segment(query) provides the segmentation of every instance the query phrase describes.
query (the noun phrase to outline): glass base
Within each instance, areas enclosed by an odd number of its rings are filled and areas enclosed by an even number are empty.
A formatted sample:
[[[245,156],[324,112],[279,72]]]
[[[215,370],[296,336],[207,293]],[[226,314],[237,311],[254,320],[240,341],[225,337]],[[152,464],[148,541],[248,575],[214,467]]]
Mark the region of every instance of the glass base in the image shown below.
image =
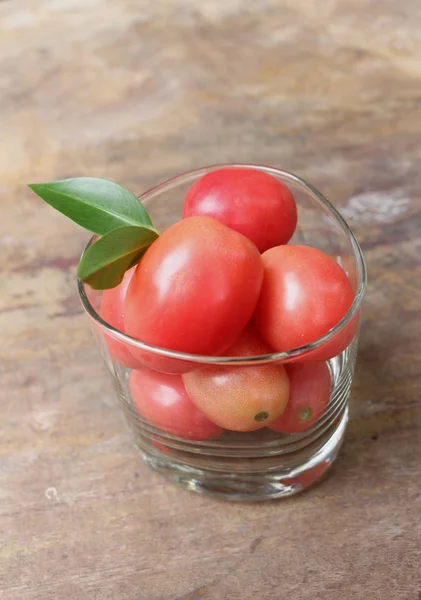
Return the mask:
[[[190,491],[198,493],[234,501],[259,501],[283,498],[294,495],[307,489],[326,477],[336,459],[344,439],[348,418],[348,410],[345,410],[329,438],[314,454],[307,456],[305,461],[293,467],[286,467],[282,465],[283,457],[279,456],[279,466],[273,466],[265,471],[255,472],[242,469],[241,472],[227,472],[210,469],[198,468],[172,460],[166,451],[156,447],[151,451],[140,446],[137,439],[135,442],[140,454],[147,465],[174,483]]]

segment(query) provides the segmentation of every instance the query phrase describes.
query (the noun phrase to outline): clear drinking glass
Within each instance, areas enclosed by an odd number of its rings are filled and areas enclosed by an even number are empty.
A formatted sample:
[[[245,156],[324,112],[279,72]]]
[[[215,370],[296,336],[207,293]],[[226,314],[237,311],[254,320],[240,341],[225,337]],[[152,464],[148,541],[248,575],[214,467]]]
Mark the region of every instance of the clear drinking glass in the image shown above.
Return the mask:
[[[335,259],[345,270],[355,290],[355,299],[347,315],[326,335],[309,345],[287,352],[251,357],[211,357],[186,354],[152,346],[129,337],[100,318],[101,295],[79,281],[79,291],[83,306],[91,321],[94,333],[112,377],[135,444],[145,462],[152,468],[184,488],[201,493],[237,500],[260,500],[290,496],[308,487],[324,476],[334,462],[343,441],[348,419],[349,396],[356,357],[361,306],[366,284],[366,271],[363,255],[356,239],[344,220],[322,194],[297,176],[277,169],[252,165],[228,165],[241,168],[250,167],[264,171],[285,183],[293,192],[298,208],[298,226],[291,243],[309,245],[320,249]],[[144,404],[152,394],[177,394],[182,388],[181,372],[213,366],[222,366],[230,369],[259,368],[302,360],[327,343],[334,343],[341,336],[349,342],[345,349],[326,363],[330,377],[330,399],[323,413],[309,429],[296,433],[278,433],[266,427],[253,432],[214,431],[215,437],[203,440],[202,424],[190,425],[188,431],[174,435],[174,426],[183,413],[172,413],[170,408],[161,416],[144,409]],[[181,218],[182,203],[187,191],[194,181],[219,165],[200,169],[177,176],[146,192],[139,198],[147,208],[155,226],[161,232]]]

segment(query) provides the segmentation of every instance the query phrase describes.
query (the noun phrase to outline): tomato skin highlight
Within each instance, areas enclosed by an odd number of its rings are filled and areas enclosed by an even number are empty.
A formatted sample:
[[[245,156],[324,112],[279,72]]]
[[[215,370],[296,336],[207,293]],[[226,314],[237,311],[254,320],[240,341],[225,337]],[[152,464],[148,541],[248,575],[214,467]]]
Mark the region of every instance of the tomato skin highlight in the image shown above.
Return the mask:
[[[128,334],[145,342],[168,349],[203,355],[218,355],[232,345],[251,318],[259,296],[263,274],[263,265],[258,250],[247,238],[209,217],[192,217],[176,223],[167,230],[150,246],[136,269],[128,288],[124,310],[124,324]]]
[[[99,314],[102,319],[116,329],[124,333],[124,320],[123,316],[125,299],[128,286],[134,273],[135,268],[133,267],[125,273],[122,282],[114,288],[104,290],[102,294]],[[103,334],[110,354],[113,360],[128,368],[136,368],[139,363],[131,353],[128,345],[104,332]]]
[[[329,403],[331,391],[331,378],[328,366],[323,362],[316,362],[312,363],[294,363],[286,365],[290,388],[288,404],[282,415],[275,421],[269,425],[270,429],[283,433],[297,433],[308,430],[322,415]]]
[[[212,438],[222,433],[222,428],[212,422],[193,404],[188,395],[180,375],[163,374],[145,368],[132,371],[129,380],[129,385],[134,405],[138,411],[149,423],[167,433],[187,440],[198,441]]]
[[[272,247],[287,243],[294,233],[297,222],[297,210],[294,198],[288,187],[280,181],[267,173],[255,169],[245,168],[226,167],[212,171],[204,175],[193,184],[186,195],[183,206],[183,218],[196,215],[205,215],[213,217],[247,237],[263,252]]]
[[[343,318],[351,306],[354,299],[352,287],[344,271],[332,258],[316,248],[305,246],[287,245],[270,249],[262,255],[264,267],[264,277],[260,297],[254,316],[254,321],[261,336],[275,351],[288,351],[315,341],[325,334]],[[352,321],[329,342],[299,360],[326,360],[339,354],[351,340],[358,324],[358,319]]]
[[[225,429],[236,431],[251,431],[259,429],[276,420],[284,410],[288,401],[289,389],[289,382],[285,369],[279,365],[255,366],[209,367],[182,375],[188,393],[193,402],[213,421]],[[272,351],[261,339],[250,325],[228,352],[228,356],[249,356],[266,354]]]

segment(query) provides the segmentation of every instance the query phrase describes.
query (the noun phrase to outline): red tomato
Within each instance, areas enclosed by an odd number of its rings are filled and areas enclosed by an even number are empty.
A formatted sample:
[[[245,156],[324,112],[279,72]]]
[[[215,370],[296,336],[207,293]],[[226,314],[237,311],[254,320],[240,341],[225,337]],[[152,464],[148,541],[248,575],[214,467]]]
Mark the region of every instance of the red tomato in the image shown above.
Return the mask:
[[[188,394],[195,404],[214,422],[226,429],[237,431],[252,431],[263,427],[278,418],[284,410],[288,400],[289,388],[288,378],[283,367],[278,365],[256,366],[210,367],[185,374],[183,378]],[[231,356],[250,356],[271,353],[270,349],[259,337],[253,328],[248,327],[227,353]]]
[[[354,295],[351,285],[343,269],[330,257],[318,249],[307,246],[287,245],[270,249],[262,255],[264,267],[264,278],[259,301],[254,316],[255,323],[263,339],[276,351],[287,351],[307,344],[316,340],[325,334],[343,318],[352,304]],[[355,322],[351,331],[352,320],[348,327],[337,335],[334,339],[306,357],[313,360],[326,360],[340,353],[349,342],[351,333],[355,333]]]
[[[196,363],[162,356],[138,348],[132,347],[131,351],[133,358],[137,363],[137,368],[148,368],[164,374],[180,374],[188,372],[196,367]]]
[[[351,343],[358,330],[359,320],[359,311],[332,339],[321,346],[317,349],[311,351],[304,356],[300,356],[299,361],[302,362],[325,361],[338,355]]]
[[[331,379],[329,369],[325,362],[315,362],[302,364],[298,363],[289,364],[285,367],[289,378],[290,389],[287,407],[281,416],[268,427],[282,433],[297,433],[309,429],[323,413],[329,402],[331,390]]]
[[[172,450],[167,446],[159,442],[153,441],[152,440],[152,445],[159,451],[166,454],[171,454],[172,452]]]
[[[134,273],[134,267],[126,272],[121,283],[114,288],[106,290],[102,294],[100,310],[100,315],[103,320],[120,331],[124,332],[124,328],[123,311],[125,298],[128,286]],[[131,353],[128,345],[111,337],[110,335],[104,334],[105,340],[112,359],[118,362],[128,368],[134,368],[139,364]]]
[[[209,217],[192,217],[176,223],[167,230],[150,246],[136,269],[127,291],[124,314],[125,327],[128,334],[145,342],[169,349],[196,354],[215,355],[222,353],[236,340],[253,314],[259,295],[263,274],[263,267],[259,251],[247,238]]]
[[[236,168],[228,167],[209,172],[196,181],[189,190],[183,203],[183,218],[196,215],[207,215],[217,219],[229,227],[241,233],[253,241],[261,252],[278,245],[287,243],[294,233],[297,222],[297,210],[293,195],[287,186],[273,176],[259,170],[247,168]]]
[[[333,463],[328,460],[325,460],[315,466],[307,471],[297,478],[299,483],[303,488],[307,488],[323,478],[324,478],[328,470],[332,467]]]
[[[129,384],[134,405],[138,411],[149,423],[167,433],[187,440],[205,440],[216,436],[222,433],[222,429],[217,425],[211,422],[191,401],[186,392],[181,376],[158,373],[146,369],[132,371],[129,380]]]
[[[311,486],[323,478],[324,478],[327,473],[327,471],[331,468],[333,463],[329,460],[326,460],[319,463],[313,467],[296,476],[282,481],[286,485],[295,486],[299,486],[303,490]]]

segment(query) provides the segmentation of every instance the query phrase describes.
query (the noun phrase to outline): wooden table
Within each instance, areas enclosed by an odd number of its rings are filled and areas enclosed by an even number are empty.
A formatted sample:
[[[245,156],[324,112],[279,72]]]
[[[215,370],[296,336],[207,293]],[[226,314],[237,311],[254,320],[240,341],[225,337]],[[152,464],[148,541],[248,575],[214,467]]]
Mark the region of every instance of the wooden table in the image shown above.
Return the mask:
[[[421,6],[418,0],[257,0],[253,2],[197,0],[31,0],[1,1],[0,6],[0,408],[0,600],[180,600],[321,599],[417,600],[421,593],[421,292],[421,117]],[[113,178],[137,192],[187,168],[224,161],[255,161],[289,169],[312,181],[342,209],[365,247],[370,277],[348,439],[333,477],[306,494],[284,502],[259,505],[228,504],[181,491],[148,470],[133,450],[105,370],[92,339],[75,290],[75,266],[87,235],[33,196],[22,184],[84,174]]]

